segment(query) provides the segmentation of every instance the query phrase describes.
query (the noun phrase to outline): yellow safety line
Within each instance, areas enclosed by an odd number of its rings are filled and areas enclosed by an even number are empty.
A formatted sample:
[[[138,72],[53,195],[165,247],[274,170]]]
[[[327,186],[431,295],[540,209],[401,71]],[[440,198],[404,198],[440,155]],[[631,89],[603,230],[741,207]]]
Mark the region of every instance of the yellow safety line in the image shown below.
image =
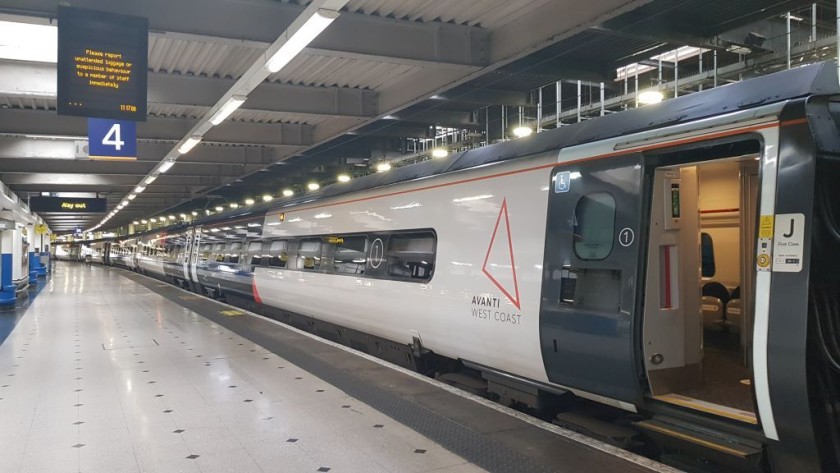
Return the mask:
[[[655,399],[710,413],[740,421],[753,424],[757,424],[756,416],[745,411],[723,409],[713,407],[706,403],[696,402],[689,398],[683,396],[668,394],[670,395],[655,396]]]

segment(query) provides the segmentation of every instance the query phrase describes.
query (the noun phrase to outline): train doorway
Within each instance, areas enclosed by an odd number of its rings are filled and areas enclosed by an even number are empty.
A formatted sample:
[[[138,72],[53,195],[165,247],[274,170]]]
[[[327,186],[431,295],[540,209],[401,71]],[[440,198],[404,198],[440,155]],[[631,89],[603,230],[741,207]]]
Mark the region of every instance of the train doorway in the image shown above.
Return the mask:
[[[751,363],[748,355],[752,340],[752,327],[755,238],[759,159],[757,154],[744,154],[737,157],[659,167],[652,171],[652,191],[643,320],[643,349],[651,396],[656,400],[756,425]]]

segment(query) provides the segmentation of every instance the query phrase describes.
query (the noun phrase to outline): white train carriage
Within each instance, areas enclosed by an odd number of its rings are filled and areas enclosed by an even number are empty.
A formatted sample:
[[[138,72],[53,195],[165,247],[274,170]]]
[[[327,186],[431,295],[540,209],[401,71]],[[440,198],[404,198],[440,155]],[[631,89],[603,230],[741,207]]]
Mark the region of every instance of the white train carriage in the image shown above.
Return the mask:
[[[170,227],[164,250],[137,257],[139,267],[204,294],[220,297],[345,344],[425,372],[460,370],[482,376],[488,395],[536,409],[551,407],[557,398],[574,395],[634,413],[628,419],[666,454],[720,469],[798,471],[837,468],[840,416],[825,414],[839,398],[840,353],[833,328],[840,317],[840,234],[835,207],[840,137],[835,119],[840,109],[832,100],[840,91],[833,66],[821,64],[776,74],[504,143],[331,186],[317,194],[240,209],[201,219],[188,228]]]

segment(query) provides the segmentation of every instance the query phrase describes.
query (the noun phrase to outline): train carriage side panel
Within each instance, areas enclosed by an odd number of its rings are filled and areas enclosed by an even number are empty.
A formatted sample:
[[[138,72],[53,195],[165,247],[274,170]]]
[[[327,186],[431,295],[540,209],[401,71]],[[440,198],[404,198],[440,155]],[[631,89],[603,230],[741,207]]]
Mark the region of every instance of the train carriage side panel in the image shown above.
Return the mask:
[[[409,345],[418,335],[424,347],[444,356],[465,359],[535,380],[547,382],[539,348],[539,293],[542,276],[543,242],[550,167],[558,155],[554,152],[533,158],[362,192],[345,203],[346,198],[331,199],[309,209],[305,205],[267,214],[264,237],[335,235],[433,229],[437,237],[434,275],[428,283],[408,282],[305,271],[257,267],[256,286],[261,302]]]

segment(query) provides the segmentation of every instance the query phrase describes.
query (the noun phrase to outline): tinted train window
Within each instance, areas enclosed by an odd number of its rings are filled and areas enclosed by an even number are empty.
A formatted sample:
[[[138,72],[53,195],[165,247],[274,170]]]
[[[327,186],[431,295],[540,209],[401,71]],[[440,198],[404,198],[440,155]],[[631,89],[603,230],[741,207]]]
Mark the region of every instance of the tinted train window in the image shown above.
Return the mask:
[[[238,264],[240,257],[240,252],[242,248],[242,242],[232,242],[230,246],[227,257],[228,262],[234,264]]]
[[[207,244],[206,244],[201,247],[201,249],[199,257],[202,262],[206,262],[210,257],[211,251],[211,245]]]
[[[217,262],[222,262],[224,259],[224,244],[220,243],[219,243],[214,246],[213,251],[214,255],[213,259]]]
[[[271,243],[269,251],[269,266],[273,267],[286,268],[288,260],[288,241],[275,241]]]
[[[250,256],[250,264],[253,266],[259,266],[262,261],[262,242],[251,242],[248,247],[248,253]]]
[[[614,239],[615,211],[615,201],[611,194],[605,193],[593,193],[582,197],[578,202],[575,210],[574,227],[574,250],[576,255],[583,260],[603,260],[611,253]]]
[[[366,265],[367,239],[365,236],[349,236],[347,237],[330,237],[326,239],[328,244],[334,246],[333,260],[334,270],[337,273],[350,274],[363,274]]]
[[[393,234],[389,239],[386,253],[387,267],[387,272],[389,276],[400,279],[427,280],[431,278],[434,266],[436,239],[433,233]]]
[[[322,244],[320,239],[302,239],[299,243],[297,258],[297,269],[316,270],[320,268],[321,258],[321,248]]]

